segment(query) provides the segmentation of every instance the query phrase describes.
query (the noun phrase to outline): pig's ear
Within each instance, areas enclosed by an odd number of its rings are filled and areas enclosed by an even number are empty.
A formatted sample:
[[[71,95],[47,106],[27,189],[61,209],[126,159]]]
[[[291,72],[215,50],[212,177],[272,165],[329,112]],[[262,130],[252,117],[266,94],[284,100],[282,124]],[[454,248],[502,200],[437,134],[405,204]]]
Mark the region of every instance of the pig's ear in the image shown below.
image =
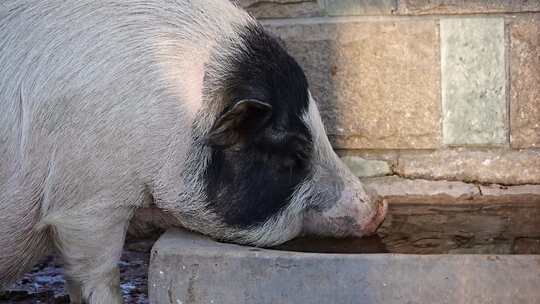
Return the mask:
[[[225,148],[233,146],[240,147],[244,145],[254,133],[259,130],[267,124],[272,114],[272,106],[264,102],[252,99],[246,99],[237,102],[234,106],[219,117],[212,128],[207,138],[208,144],[214,147]]]

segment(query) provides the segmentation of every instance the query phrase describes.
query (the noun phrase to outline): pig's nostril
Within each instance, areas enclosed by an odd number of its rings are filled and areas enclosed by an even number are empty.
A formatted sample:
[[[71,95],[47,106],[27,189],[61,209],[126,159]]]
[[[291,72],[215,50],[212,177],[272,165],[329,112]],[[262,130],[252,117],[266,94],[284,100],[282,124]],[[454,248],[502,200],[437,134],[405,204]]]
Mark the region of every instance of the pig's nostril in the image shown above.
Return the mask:
[[[386,216],[388,208],[388,204],[386,200],[384,198],[379,205],[379,211],[378,213],[381,217],[383,220]]]

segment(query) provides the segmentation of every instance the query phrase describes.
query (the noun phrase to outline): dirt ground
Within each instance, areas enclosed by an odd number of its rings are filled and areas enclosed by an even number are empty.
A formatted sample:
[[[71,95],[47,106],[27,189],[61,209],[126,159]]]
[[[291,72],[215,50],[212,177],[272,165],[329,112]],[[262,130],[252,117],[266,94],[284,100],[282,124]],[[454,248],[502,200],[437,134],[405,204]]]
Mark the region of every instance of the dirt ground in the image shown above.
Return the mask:
[[[69,299],[64,288],[64,279],[62,267],[58,259],[51,256],[39,264],[35,265],[31,271],[26,274],[16,283],[12,287],[5,291],[0,293],[0,303],[27,304],[41,303],[45,304],[60,303],[69,303]],[[140,240],[127,240],[121,261],[119,265],[121,274],[121,288],[125,303],[142,304],[148,304],[147,289],[147,273],[150,256],[151,247],[154,241],[153,239],[144,239]]]

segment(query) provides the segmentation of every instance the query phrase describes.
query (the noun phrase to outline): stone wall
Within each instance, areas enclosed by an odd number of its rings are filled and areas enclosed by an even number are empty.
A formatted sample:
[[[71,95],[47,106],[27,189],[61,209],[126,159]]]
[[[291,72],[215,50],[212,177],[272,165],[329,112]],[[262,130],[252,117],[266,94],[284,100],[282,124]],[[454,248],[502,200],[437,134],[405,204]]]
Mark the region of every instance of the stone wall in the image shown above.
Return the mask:
[[[389,213],[378,234],[389,251],[415,253],[540,253],[540,0],[237,0],[272,32],[282,39],[286,47],[305,69],[334,147],[353,171],[389,202]]]
[[[388,251],[414,253],[540,253],[540,0],[237,0],[283,41],[286,47],[304,68],[309,79],[312,92],[318,103],[328,132],[335,148],[352,170],[390,203],[388,215],[378,234]],[[165,222],[159,212],[146,211],[135,218],[161,224]],[[131,225],[130,233],[139,234],[153,225]]]
[[[319,105],[330,137],[337,151],[360,177],[395,175],[409,179],[452,180],[478,184],[496,183],[506,185],[540,184],[540,1],[512,0],[239,0],[240,4],[262,21],[265,26],[283,40],[287,48],[304,68],[310,81],[311,90]]]

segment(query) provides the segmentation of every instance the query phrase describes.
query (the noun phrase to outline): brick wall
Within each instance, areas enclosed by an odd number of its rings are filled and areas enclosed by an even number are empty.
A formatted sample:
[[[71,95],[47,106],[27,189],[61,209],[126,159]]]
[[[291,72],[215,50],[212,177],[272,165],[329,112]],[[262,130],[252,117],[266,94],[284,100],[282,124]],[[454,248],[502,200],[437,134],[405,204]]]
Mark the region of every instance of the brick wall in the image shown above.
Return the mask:
[[[455,180],[473,183],[494,183],[507,185],[540,184],[540,0],[318,0],[239,0],[241,5],[262,21],[269,30],[283,39],[288,49],[304,68],[310,81],[311,90],[319,105],[334,147],[360,177],[395,175],[409,179]]]

